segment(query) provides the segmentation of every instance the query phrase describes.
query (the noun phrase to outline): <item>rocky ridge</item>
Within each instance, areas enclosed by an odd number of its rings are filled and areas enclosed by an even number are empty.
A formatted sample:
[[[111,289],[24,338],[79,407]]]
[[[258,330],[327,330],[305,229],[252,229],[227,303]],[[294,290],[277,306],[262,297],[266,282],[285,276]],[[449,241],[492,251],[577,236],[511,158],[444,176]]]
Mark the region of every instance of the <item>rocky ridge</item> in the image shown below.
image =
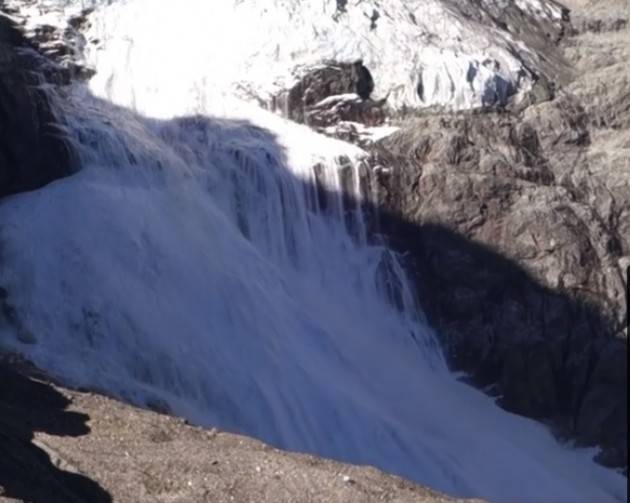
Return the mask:
[[[70,152],[65,143],[57,120],[54,116],[43,89],[45,82],[41,80],[39,70],[43,61],[11,19],[0,15],[0,93],[2,99],[0,103],[0,196],[35,189],[53,180],[69,174],[73,171]]]

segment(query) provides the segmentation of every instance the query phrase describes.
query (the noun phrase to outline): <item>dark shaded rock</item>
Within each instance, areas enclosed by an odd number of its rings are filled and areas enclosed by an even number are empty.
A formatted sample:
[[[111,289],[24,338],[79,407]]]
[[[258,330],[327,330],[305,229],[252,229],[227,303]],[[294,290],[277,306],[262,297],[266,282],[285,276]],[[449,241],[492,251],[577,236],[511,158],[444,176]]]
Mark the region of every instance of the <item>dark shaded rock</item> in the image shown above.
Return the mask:
[[[630,126],[627,30],[624,23],[614,23],[614,31],[596,36],[590,33],[565,42],[565,54],[577,77],[559,93],[543,78],[525,102],[501,112],[428,113],[404,122],[401,132],[379,143],[372,153],[372,165],[382,167],[377,176],[380,201],[386,209],[381,226],[393,245],[408,257],[408,265],[416,278],[423,306],[441,337],[452,367],[468,372],[475,384],[501,396],[499,403],[508,410],[550,422],[559,434],[603,449],[597,460],[608,466],[627,467],[627,278],[624,273],[630,262]],[[619,18],[608,3],[576,0],[601,17]],[[610,2],[623,10],[624,2]]]
[[[364,123],[380,123],[385,118],[382,109],[384,102],[373,102],[369,99],[374,88],[374,84],[371,74],[361,61],[351,63],[326,62],[317,67],[307,70],[296,85],[277,96],[271,105],[272,109],[280,111],[284,116],[297,122],[315,126],[334,124],[338,122],[351,120]],[[356,95],[357,99],[349,99],[349,95]],[[325,100],[332,97],[337,97],[337,99]]]
[[[402,130],[375,146],[371,164],[388,167],[378,177],[380,204],[384,209],[380,228],[398,250],[407,254],[409,266],[416,278],[423,308],[439,334],[452,366],[469,374],[476,386],[494,386],[506,410],[552,422],[558,430],[585,445],[603,446],[602,460],[612,466],[627,466],[627,351],[624,265],[628,258],[627,216],[630,212],[630,171],[621,163],[610,165],[602,154],[600,132],[591,128],[584,106],[577,96],[563,95],[520,112],[429,114],[403,123]],[[629,131],[616,129],[616,137],[630,139]]]
[[[348,0],[336,0],[336,4],[337,12],[341,12],[340,13],[346,12],[346,9]]]
[[[627,457],[627,445],[618,445],[618,439],[627,436],[627,389],[624,385],[627,381],[627,348],[624,341],[616,340],[610,340],[599,351],[590,376],[586,392],[583,398],[575,427],[579,436],[587,442],[592,444],[601,442],[612,447],[610,452],[604,452],[601,457],[608,465],[616,466],[615,459],[623,456]],[[605,399],[612,393],[620,398],[612,409]]]
[[[0,196],[36,189],[54,180],[72,174],[71,155],[59,129],[46,95],[39,87],[41,83],[38,70],[39,66],[37,54],[29,51],[26,42],[11,21],[4,16],[0,16]]]
[[[331,97],[320,102],[305,110],[305,123],[316,129],[339,125],[342,122],[355,122],[369,127],[384,124],[386,117],[386,111],[384,101],[363,100],[354,95],[341,95]]]

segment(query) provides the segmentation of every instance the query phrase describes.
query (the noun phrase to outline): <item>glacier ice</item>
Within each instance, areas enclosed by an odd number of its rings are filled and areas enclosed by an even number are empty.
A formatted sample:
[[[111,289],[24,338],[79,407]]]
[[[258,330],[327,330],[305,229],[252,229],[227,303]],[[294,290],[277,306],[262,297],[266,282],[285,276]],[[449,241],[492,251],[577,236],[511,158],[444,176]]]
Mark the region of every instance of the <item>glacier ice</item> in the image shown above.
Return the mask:
[[[143,68],[176,51],[178,58],[171,58],[172,70],[187,76],[192,68],[198,65],[212,71],[212,79],[197,84],[213,88],[213,95],[228,89],[250,99],[270,104],[277,94],[293,85],[308,69],[325,61],[351,62],[362,60],[375,78],[375,97],[384,98],[395,109],[435,106],[445,106],[459,109],[504,103],[510,96],[527,92],[544,72],[547,55],[540,51],[546,40],[533,45],[525,43],[519,33],[536,19],[561,31],[564,8],[551,0],[519,0],[516,4],[514,26],[499,22],[493,12],[515,8],[508,0],[482,0],[477,3],[446,0],[365,0],[349,3],[340,11],[335,0],[302,1],[290,0],[245,1],[241,0],[181,0],[176,3],[149,0],[48,0],[22,9],[30,27],[46,24],[63,26],[66,18],[88,8],[107,6],[91,19],[92,28],[86,34],[95,53],[107,45],[106,54],[116,53],[118,58],[144,37],[153,37],[151,46],[139,44],[134,50],[147,50],[146,54],[127,69],[137,79],[158,79],[162,77],[145,72]],[[107,61],[97,57],[100,79],[115,78]],[[8,0],[8,4],[21,4],[21,0]]]

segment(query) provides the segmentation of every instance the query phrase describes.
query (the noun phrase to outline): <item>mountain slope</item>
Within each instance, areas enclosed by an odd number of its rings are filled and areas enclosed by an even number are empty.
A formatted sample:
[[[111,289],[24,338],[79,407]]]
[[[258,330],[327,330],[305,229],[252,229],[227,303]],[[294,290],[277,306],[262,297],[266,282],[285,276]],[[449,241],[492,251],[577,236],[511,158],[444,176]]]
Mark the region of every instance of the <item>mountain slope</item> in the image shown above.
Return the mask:
[[[479,496],[498,501],[623,501],[624,478],[591,462],[592,452],[559,445],[543,425],[501,411],[489,398],[458,381],[448,369],[399,259],[378,236],[369,235],[368,193],[360,175],[370,173],[363,149],[319,135],[243,100],[234,80],[252,58],[229,46],[236,20],[250,20],[241,3],[222,2],[210,12],[207,2],[184,2],[175,11],[137,0],[103,5],[90,14],[87,59],[96,72],[87,86],[77,82],[49,94],[81,170],[34,193],[16,195],[0,205],[4,265],[0,278],[12,320],[2,331],[2,346],[29,356],[37,365],[73,384],[102,390],[139,404],[161,403],[167,410],[199,423],[253,435],[277,446],[359,463],[368,463],[459,496]],[[284,15],[279,3],[269,26]],[[532,484],[521,486],[523,470],[528,473]],[[208,37],[220,31],[224,37],[210,44]]]

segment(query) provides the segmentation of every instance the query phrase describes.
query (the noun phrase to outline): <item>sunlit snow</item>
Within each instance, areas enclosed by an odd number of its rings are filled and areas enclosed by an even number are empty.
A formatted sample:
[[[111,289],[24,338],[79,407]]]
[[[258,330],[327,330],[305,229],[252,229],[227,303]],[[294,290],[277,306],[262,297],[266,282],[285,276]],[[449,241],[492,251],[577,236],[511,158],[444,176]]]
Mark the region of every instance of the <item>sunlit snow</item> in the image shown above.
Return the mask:
[[[93,25],[88,34],[89,46],[102,57],[95,56],[100,71],[97,79],[110,80],[110,86],[117,86],[115,71],[126,64],[126,71],[150,93],[157,84],[163,93],[165,83],[153,69],[164,57],[171,60],[172,68],[191,88],[189,92],[198,92],[193,86],[201,86],[215,98],[227,90],[255,100],[271,102],[273,96],[290,86],[309,68],[328,60],[343,62],[363,61],[374,77],[376,97],[388,97],[388,103],[395,108],[443,105],[455,108],[469,108],[503,101],[511,94],[527,91],[540,74],[541,55],[527,46],[510,31],[502,30],[490,20],[484,23],[468,19],[457,3],[449,0],[373,0],[351,1],[340,11],[336,0],[180,0],[176,3],[151,0],[46,0],[33,5],[27,12],[30,27],[40,24],[63,25],[64,15],[75,14],[82,8],[112,3],[100,15],[92,18]],[[560,23],[563,9],[554,2],[539,0],[518,0],[519,8],[553,23]],[[193,83],[189,77],[198,65],[212,73],[212,79]],[[481,0],[479,9],[489,5],[507,6],[508,0]],[[125,61],[128,51],[137,53],[132,66]],[[146,36],[151,39],[151,45],[140,43]],[[112,62],[106,59],[111,53],[117,56]],[[7,0],[10,5],[20,0]],[[56,7],[51,12],[47,5]]]

